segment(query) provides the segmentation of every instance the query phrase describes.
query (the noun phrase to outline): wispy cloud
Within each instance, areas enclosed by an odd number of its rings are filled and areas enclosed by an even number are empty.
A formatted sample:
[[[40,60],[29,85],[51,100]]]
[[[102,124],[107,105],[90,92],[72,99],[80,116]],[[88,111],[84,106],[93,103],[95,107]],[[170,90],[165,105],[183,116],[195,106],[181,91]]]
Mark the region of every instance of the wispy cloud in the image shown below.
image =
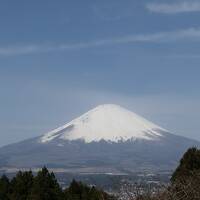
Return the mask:
[[[0,55],[6,56],[7,55],[13,55],[28,54],[36,52],[41,50],[41,46],[35,45],[26,45],[22,46],[12,46],[0,47]]]
[[[170,32],[162,32],[149,34],[129,35],[126,36],[107,39],[102,39],[91,41],[79,43],[67,44],[38,44],[32,45],[14,46],[0,47],[0,56],[20,55],[45,52],[57,51],[76,50],[88,48],[105,46],[112,45],[126,44],[137,43],[156,43],[169,42],[178,41],[185,40],[183,41],[190,40],[188,41],[196,40],[194,41],[199,40],[200,42],[200,28],[188,28],[190,29],[172,31]]]
[[[198,1],[181,1],[183,2],[170,3],[172,4],[166,3],[150,3],[146,5],[146,7],[149,11],[159,13],[168,14],[172,14],[188,12],[200,12],[200,2]]]

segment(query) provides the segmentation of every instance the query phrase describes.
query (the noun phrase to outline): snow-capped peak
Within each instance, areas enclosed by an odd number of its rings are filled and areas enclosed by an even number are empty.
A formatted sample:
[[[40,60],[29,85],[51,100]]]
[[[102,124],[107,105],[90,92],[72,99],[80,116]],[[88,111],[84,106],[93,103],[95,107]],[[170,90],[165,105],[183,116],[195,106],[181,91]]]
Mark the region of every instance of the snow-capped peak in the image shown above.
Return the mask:
[[[81,139],[88,143],[95,141],[106,140],[104,141],[114,142],[132,140],[138,139],[151,140],[156,140],[163,135],[160,133],[165,130],[149,121],[128,110],[121,107],[121,106],[110,104],[106,104],[104,105],[100,105],[72,121],[63,126],[56,129],[48,133],[43,135],[40,139],[40,143],[46,143],[51,141],[55,138],[65,140],[76,140]]]

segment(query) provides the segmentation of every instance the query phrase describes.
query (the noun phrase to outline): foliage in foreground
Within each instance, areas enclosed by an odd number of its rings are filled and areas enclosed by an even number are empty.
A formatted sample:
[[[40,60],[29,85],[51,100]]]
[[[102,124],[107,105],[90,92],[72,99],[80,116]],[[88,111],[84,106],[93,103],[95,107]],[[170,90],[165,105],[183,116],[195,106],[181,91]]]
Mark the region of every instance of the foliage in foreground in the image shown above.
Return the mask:
[[[25,172],[18,172],[16,176],[10,181],[4,174],[0,179],[0,200],[109,200],[114,199],[106,193],[94,187],[90,187],[74,180],[72,182],[68,189],[62,190],[57,181],[55,177],[54,173],[50,173],[45,166],[38,174],[34,177],[31,171]]]
[[[190,148],[184,155],[182,159],[181,158],[180,163],[179,165],[173,174],[171,180],[171,185],[163,191],[161,192],[156,193],[158,194],[141,195],[136,198],[138,200],[200,200],[200,151],[196,148]]]

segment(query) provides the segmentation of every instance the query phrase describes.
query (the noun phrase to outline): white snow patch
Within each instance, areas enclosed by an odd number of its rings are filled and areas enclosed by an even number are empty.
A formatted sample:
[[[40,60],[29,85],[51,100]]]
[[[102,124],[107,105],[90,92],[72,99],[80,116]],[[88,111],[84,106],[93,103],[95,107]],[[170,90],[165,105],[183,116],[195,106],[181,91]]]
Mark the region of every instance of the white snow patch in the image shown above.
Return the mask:
[[[48,133],[43,135],[40,139],[40,143],[46,143],[51,141],[56,138],[64,140],[74,140],[81,139],[88,143],[95,141],[105,140],[106,141],[115,142],[131,140],[139,139],[150,140],[156,140],[163,136],[162,135],[161,132],[166,130],[141,117],[134,113],[117,105],[109,104],[104,104],[106,105],[101,105],[95,108],[76,119],[67,124],[52,131]]]

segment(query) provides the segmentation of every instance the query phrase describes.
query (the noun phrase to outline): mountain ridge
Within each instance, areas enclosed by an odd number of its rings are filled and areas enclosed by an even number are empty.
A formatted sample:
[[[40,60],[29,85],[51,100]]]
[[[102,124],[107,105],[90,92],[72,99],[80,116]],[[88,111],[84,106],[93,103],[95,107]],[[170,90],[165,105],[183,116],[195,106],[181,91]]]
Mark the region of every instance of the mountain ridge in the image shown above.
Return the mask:
[[[118,173],[147,170],[151,171],[164,170],[170,170],[175,168],[182,155],[189,147],[196,146],[200,146],[200,142],[187,138],[172,134],[171,133],[127,110],[117,106],[108,106],[98,107],[91,112],[84,115],[63,126],[59,130],[55,129],[52,136],[52,131],[46,134],[50,134],[50,140],[41,143],[41,138],[45,136],[45,134],[41,136],[33,138],[17,143],[8,145],[0,148],[0,169],[11,168],[37,168],[45,165],[51,168],[63,168],[67,171],[71,172],[98,173]],[[83,140],[86,138],[80,137],[70,138],[75,132],[76,130],[79,134],[81,130],[88,131],[88,126],[93,128],[94,132],[90,132],[92,136],[91,140]],[[122,140],[113,138],[113,134],[119,136],[124,129],[127,136],[138,136],[136,137],[128,137]],[[112,131],[108,138],[105,138],[104,132],[106,134],[108,129]],[[104,125],[105,122],[105,127],[101,130],[102,135],[100,134],[98,128]],[[71,124],[75,125],[70,130],[68,129]],[[100,107],[100,117],[103,112],[103,117],[99,118],[99,109]],[[132,134],[129,130],[136,130],[136,132]],[[81,136],[85,136],[87,132],[83,132]],[[96,133],[102,137],[96,137]],[[129,116],[133,116],[128,121]],[[109,127],[111,122],[111,130]],[[108,140],[110,136],[112,140]],[[100,119],[101,123],[100,122],[96,119]],[[96,120],[98,124],[96,127]],[[134,122],[138,125],[132,124]],[[159,129],[154,130],[155,127]],[[86,116],[87,120],[83,117]],[[129,127],[127,130],[127,124]]]

